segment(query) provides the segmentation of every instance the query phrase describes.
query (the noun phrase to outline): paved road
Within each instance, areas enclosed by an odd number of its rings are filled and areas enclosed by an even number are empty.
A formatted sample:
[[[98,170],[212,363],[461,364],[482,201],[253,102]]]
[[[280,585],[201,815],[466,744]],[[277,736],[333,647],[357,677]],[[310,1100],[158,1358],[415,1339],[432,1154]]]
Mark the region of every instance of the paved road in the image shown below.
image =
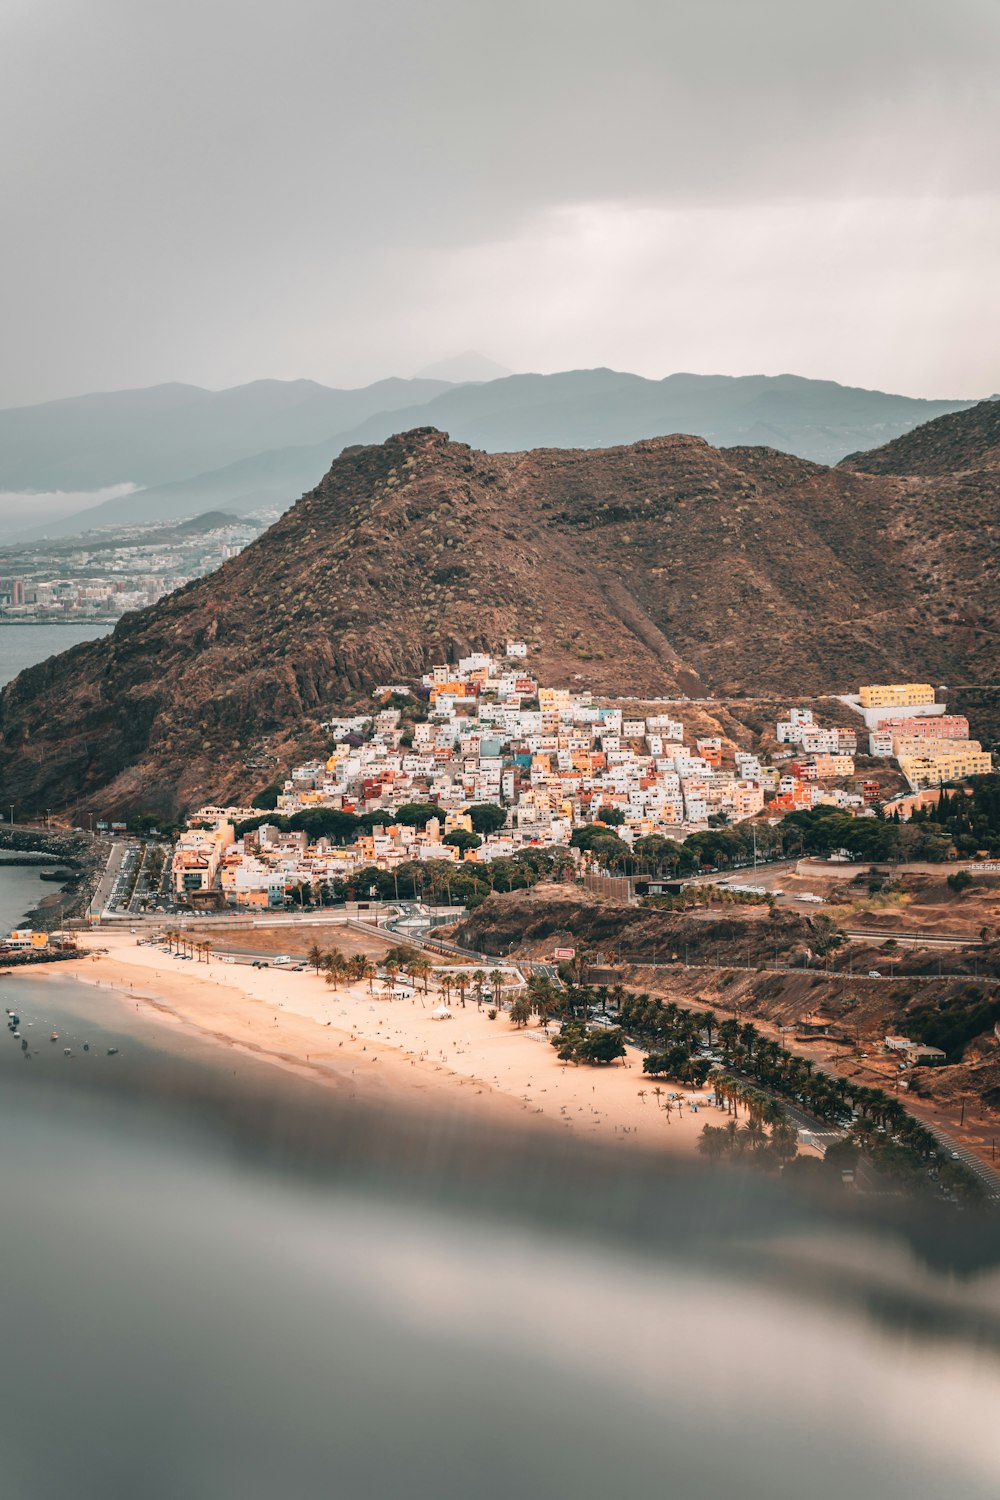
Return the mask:
[[[105,869],[99,881],[90,905],[91,914],[103,915],[106,911],[122,861],[128,846],[125,842],[117,840],[113,843]]]
[[[900,931],[881,929],[845,929],[845,935],[851,940],[867,942],[884,942],[890,938],[903,945],[922,947],[927,946],[962,949],[985,946],[979,939],[960,937],[953,934],[940,934],[928,932]]]

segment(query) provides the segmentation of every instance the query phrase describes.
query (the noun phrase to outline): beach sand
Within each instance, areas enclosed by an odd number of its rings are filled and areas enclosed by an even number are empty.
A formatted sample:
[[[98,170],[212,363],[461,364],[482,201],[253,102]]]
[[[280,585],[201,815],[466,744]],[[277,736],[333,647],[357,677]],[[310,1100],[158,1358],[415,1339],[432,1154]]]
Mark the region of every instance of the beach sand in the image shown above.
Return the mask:
[[[705,1123],[721,1123],[725,1114],[705,1103],[705,1092],[667,1083],[649,1079],[642,1074],[642,1054],[630,1047],[626,1060],[606,1067],[578,1067],[562,1063],[534,1020],[527,1030],[515,1029],[503,1010],[493,1021],[468,998],[465,1010],[453,994],[450,1020],[432,1018],[442,999],[432,982],[429,993],[392,1001],[363,983],[332,988],[312,972],[182,960],[128,936],[101,933],[87,956],[49,969],[119,993],[125,1010],[133,1003],[228,1047],[238,1047],[289,1072],[323,1082],[368,1101],[469,1111],[501,1121],[530,1123],[654,1149],[691,1153]],[[684,1101],[665,1109],[667,1093],[677,1093]]]

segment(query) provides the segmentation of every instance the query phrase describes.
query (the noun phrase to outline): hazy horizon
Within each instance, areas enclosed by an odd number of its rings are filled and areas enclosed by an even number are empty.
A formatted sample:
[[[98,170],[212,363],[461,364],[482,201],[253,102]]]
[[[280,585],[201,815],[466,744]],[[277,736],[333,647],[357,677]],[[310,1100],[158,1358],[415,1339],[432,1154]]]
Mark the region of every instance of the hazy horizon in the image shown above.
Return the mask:
[[[865,385],[861,380],[839,379],[822,375],[805,375],[802,371],[787,369],[768,371],[759,370],[681,369],[650,373],[603,364],[592,364],[540,369],[512,369],[488,378],[471,376],[450,382],[455,385],[481,383],[518,376],[567,374],[607,369],[616,374],[635,375],[644,380],[663,381],[680,375],[708,379],[801,379],[832,383],[847,389],[857,389],[921,400],[979,401],[998,398],[998,390],[947,391],[936,389],[925,392]],[[425,377],[423,370],[402,374],[392,371],[356,384],[336,384],[311,376],[277,376],[253,373],[228,385],[209,385],[196,380],[170,377],[137,385],[108,385],[102,388],[67,390],[44,397],[39,401],[11,402],[0,406],[0,411],[58,402],[139,392],[177,385],[218,395],[227,391],[256,384],[279,384],[312,383],[325,389],[360,390],[391,380],[411,381]]]
[[[357,6],[292,0],[280,12],[255,0],[179,0],[171,7],[123,7],[118,0],[5,0],[0,7],[0,108],[11,150],[0,170],[11,233],[4,239],[2,407],[181,380],[217,390],[266,376],[354,388],[473,348],[510,368],[546,371],[606,366],[656,378],[669,370],[793,373],[912,396],[970,398],[1000,389],[1000,304],[994,284],[1000,241],[1000,97],[992,77],[1000,39],[1000,9],[986,0],[959,0],[945,11],[926,0],[847,1],[833,12],[777,0],[751,7],[715,0],[700,5],[512,0],[501,12],[449,0]]]

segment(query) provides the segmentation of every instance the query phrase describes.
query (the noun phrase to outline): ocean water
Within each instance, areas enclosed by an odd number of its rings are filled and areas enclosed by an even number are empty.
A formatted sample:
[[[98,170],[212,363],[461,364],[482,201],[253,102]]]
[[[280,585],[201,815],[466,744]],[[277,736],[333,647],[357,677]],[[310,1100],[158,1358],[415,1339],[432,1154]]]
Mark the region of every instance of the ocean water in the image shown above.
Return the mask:
[[[845,1495],[893,1500],[994,1500],[1000,1489],[1000,1454],[993,1431],[1000,1393],[1000,1249],[993,1231],[966,1217],[950,1237],[941,1224],[897,1217],[874,1222],[784,1198],[779,1185],[597,1148],[555,1133],[496,1135],[454,1119],[398,1118],[389,1105],[367,1110],[155,1017],[136,1017],[128,1001],[69,979],[0,978],[0,999],[20,1014],[21,1039],[0,1030],[0,1321],[0,1493],[21,1500],[142,1496],[146,1500],[383,1500],[403,1494],[414,1500],[589,1500],[676,1495],[688,1500],[842,1500]]]
[[[28,667],[34,665],[79,643],[104,636],[114,628],[112,624],[94,622],[88,623],[24,625],[0,623],[0,688]]]
[[[0,935],[5,935],[18,924],[28,911],[48,894],[58,890],[58,886],[40,881],[38,870],[55,868],[56,864],[51,859],[39,861],[36,869],[26,866],[12,866],[5,863],[4,854],[0,850]]]

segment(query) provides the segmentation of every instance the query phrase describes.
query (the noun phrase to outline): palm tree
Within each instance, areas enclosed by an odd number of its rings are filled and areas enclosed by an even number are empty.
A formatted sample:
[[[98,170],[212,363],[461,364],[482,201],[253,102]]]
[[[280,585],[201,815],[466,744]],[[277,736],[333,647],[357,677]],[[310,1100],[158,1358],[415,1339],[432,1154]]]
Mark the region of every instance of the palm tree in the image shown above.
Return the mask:
[[[488,976],[489,981],[492,987],[494,1006],[498,1009],[500,1008],[502,992],[504,983],[504,974],[498,969],[493,969]]]
[[[384,964],[384,968],[383,991],[390,991],[390,1000],[392,990],[399,972],[399,966],[393,961],[389,961]]]
[[[210,955],[213,945],[210,940],[205,940],[202,944],[202,948],[204,952],[206,965],[210,962]]]
[[[453,985],[453,980],[450,974],[446,973],[440,978],[440,988],[446,1007],[450,999],[451,992]]]
[[[464,970],[460,970],[455,979],[455,985],[458,990],[461,1004],[464,1009],[466,1005],[465,997],[469,984],[469,978]]]
[[[476,990],[477,1004],[477,1008],[482,1009],[484,987],[486,980],[486,975],[483,970],[479,969],[473,973],[472,979]]]
[[[318,976],[323,963],[323,952],[318,943],[314,941],[309,948],[307,956],[308,961],[314,968],[315,974]]]
[[[347,961],[341,950],[335,948],[323,955],[322,966],[326,972],[326,982],[336,986],[345,973]]]
[[[522,995],[515,999],[511,1007],[510,1014],[511,1022],[518,1028],[526,1027],[531,1016],[531,1008],[526,996]]]

